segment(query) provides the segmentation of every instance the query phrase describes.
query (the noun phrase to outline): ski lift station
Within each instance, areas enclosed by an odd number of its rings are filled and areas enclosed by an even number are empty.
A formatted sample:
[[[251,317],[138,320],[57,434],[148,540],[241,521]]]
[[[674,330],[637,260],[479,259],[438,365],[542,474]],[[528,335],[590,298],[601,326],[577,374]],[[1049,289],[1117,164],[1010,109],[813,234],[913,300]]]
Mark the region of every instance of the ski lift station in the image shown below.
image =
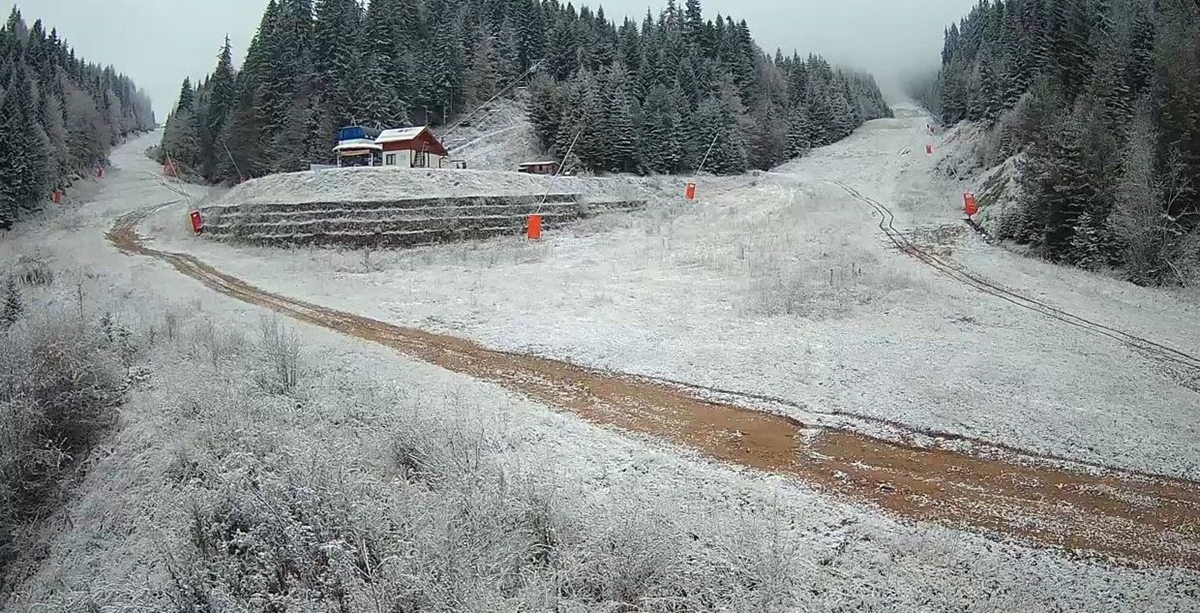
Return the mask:
[[[380,133],[360,126],[343,127],[339,132],[339,140],[333,150],[337,160],[337,167],[374,166],[380,166],[382,147],[374,141]]]
[[[339,141],[333,150],[337,158],[337,167],[372,166],[395,166],[407,168],[442,168],[461,167],[461,165],[452,161],[447,150],[427,126],[374,131],[360,126],[350,126],[339,130]]]

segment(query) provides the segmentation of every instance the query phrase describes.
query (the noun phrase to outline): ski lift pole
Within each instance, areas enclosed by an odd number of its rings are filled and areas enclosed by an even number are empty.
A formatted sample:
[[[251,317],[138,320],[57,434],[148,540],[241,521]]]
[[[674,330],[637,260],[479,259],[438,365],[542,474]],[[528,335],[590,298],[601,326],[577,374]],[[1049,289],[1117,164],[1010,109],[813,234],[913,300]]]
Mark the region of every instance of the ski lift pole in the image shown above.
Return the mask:
[[[702,172],[711,153],[719,137],[719,132],[715,133],[713,139],[704,156],[701,163],[696,172],[697,176],[701,172]]]
[[[231,152],[228,148],[227,143],[222,139],[222,145],[235,169],[239,177],[239,181],[244,178],[244,176],[239,167]]]
[[[563,162],[558,167],[555,172],[550,178],[547,184],[546,190],[541,201],[538,206],[536,213],[540,213],[543,206],[547,200],[554,181],[560,174],[573,149],[582,133],[582,128],[577,132],[563,157]]]
[[[698,176],[702,171],[719,137],[719,132],[714,134],[713,139],[704,156],[701,163],[697,169],[693,179],[687,183],[685,191],[685,196],[688,201],[694,200],[696,192],[696,180]]]
[[[562,171],[563,165],[560,164],[557,170],[548,180],[545,193],[535,212],[527,216],[527,226],[526,235],[529,240],[538,240],[541,238],[542,220],[541,211],[548,198],[551,189],[555,180]],[[581,127],[574,137],[564,156],[564,161],[568,159],[572,152],[575,145],[583,130]]]

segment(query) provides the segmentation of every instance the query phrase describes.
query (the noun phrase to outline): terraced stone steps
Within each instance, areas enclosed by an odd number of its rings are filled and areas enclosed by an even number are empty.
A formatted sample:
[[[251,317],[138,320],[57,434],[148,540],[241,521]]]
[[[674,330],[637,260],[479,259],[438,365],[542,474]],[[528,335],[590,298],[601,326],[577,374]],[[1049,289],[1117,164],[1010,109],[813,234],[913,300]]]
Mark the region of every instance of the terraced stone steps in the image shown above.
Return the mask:
[[[636,209],[645,205],[645,201],[584,202],[579,194],[552,194],[548,196],[538,195],[407,199],[382,202],[335,202],[295,204],[262,204],[202,208],[206,234],[219,239],[259,245],[317,245],[363,247],[399,247],[479,239],[508,234],[520,234],[525,231],[528,215],[536,213],[542,216],[542,228],[551,230],[581,219],[605,213]]]

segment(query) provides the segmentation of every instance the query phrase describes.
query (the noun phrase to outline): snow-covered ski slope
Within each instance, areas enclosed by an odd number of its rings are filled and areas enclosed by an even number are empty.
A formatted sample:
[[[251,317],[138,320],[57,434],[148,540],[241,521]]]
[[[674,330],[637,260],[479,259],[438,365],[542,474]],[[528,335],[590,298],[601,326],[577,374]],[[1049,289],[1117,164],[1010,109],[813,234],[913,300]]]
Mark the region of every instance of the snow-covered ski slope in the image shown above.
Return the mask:
[[[990,279],[1074,313],[1183,350],[1200,347],[1196,305],[1165,293],[1021,258],[984,243],[961,222],[961,191],[971,185],[952,183],[932,171],[942,151],[941,136],[930,137],[921,114],[901,107],[898,118],[871,122],[844,141],[762,175],[700,179],[697,202],[664,204],[636,214],[598,219],[532,244],[512,239],[384,253],[236,249],[168,232],[170,248],[191,252],[218,268],[265,289],[383,320],[472,338],[493,347],[566,359],[583,365],[783,398],[814,412],[845,412],[1102,464],[1179,476],[1200,477],[1200,428],[1194,418],[1200,395],[1178,382],[1184,376],[1117,342],[1069,326],[952,281],[893,249],[880,233],[874,211],[829,181],[838,181],[890,206],[901,230],[911,230],[916,241]],[[666,190],[682,191],[685,178],[661,178]],[[936,155],[924,155],[930,141]]]
[[[544,155],[539,152],[536,136],[529,120],[525,96],[521,95],[513,99],[504,98],[498,99],[476,110],[468,120],[460,125],[453,125],[437,131],[450,151],[453,159],[465,161],[469,169],[514,171],[519,163],[539,161]]]
[[[166,609],[176,550],[185,552],[192,508],[215,504],[220,483],[262,474],[289,458],[314,468],[327,463],[339,478],[402,501],[409,496],[381,467],[397,430],[416,420],[475,423],[502,437],[514,476],[553,485],[561,509],[587,517],[586,528],[600,534],[634,534],[662,558],[683,543],[720,536],[730,569],[751,582],[785,586],[812,610],[895,611],[1195,611],[1195,572],[1097,565],[929,524],[905,522],[776,477],[742,473],[587,424],[486,384],[315,327],[300,326],[310,383],[304,389],[306,408],[249,393],[231,372],[215,374],[169,350],[147,356],[150,380],[130,392],[117,433],[103,445],[59,528],[46,534],[44,562],[1,609],[19,611],[72,607],[86,601],[102,609]],[[832,361],[934,334],[1001,335],[1029,322],[978,307],[978,296],[960,296],[880,246],[867,213],[835,192],[779,179],[703,180],[697,204],[595,222],[591,228],[530,245],[503,240],[384,254],[234,250],[185,237],[186,206],[180,201],[139,230],[159,235],[153,246],[176,245],[276,291],[493,340],[494,345],[568,354],[633,370],[654,362],[656,369],[725,380],[740,386],[778,387],[781,394],[809,393],[828,386],[827,399],[846,395],[864,364]],[[118,216],[181,198],[154,178],[159,169],[140,154],[154,137],[119,148],[98,194],[38,228],[25,227],[0,243],[0,258],[38,251],[61,270],[90,271],[88,290],[131,306],[149,321],[169,313],[182,322],[181,348],[205,325],[232,336],[254,334],[263,310],[215,293],[159,260],[121,254],[103,238]],[[1159,445],[1168,426],[1143,419],[1128,438]],[[928,339],[901,366],[935,375],[946,361],[927,362]],[[918,314],[947,301],[963,316],[981,317],[977,323]],[[179,481],[173,467],[203,461],[203,476]],[[395,508],[391,499],[366,505],[366,513]],[[886,324],[904,327],[869,344]],[[1040,425],[1026,423],[1018,432],[1031,440]],[[827,290],[827,268],[835,263],[837,285]],[[738,542],[763,547],[742,558]],[[729,610],[762,610],[747,603],[727,603]],[[1169,310],[1149,295],[1146,309]],[[558,324],[566,338],[540,332]],[[855,341],[848,350],[832,344],[838,338]],[[843,403],[873,409],[858,396]],[[728,344],[695,351],[714,338]],[[108,303],[87,304],[93,316]],[[783,376],[804,379],[789,387]]]

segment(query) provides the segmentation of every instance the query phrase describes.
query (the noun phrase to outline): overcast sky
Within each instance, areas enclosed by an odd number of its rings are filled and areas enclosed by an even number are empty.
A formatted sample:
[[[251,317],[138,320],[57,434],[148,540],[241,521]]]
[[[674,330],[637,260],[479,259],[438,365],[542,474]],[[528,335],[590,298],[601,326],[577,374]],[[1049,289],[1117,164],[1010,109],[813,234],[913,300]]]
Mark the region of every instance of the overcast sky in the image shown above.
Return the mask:
[[[83,57],[95,62],[114,65],[151,94],[160,122],[173,103],[184,75],[198,78],[212,70],[223,37],[228,33],[235,47],[235,60],[240,62],[268,0],[19,0],[18,5],[29,24],[39,17],[65,37]],[[770,52],[777,48],[825,54],[831,61],[872,71],[885,88],[900,73],[924,66],[935,66],[940,52],[943,28],[966,13],[977,0],[705,0],[705,17],[712,18],[717,12],[748,21],[757,42]],[[626,13],[640,20],[649,6],[657,13],[668,0],[583,0],[582,4],[603,6],[610,19],[620,20]],[[0,0],[6,17],[15,2]]]

